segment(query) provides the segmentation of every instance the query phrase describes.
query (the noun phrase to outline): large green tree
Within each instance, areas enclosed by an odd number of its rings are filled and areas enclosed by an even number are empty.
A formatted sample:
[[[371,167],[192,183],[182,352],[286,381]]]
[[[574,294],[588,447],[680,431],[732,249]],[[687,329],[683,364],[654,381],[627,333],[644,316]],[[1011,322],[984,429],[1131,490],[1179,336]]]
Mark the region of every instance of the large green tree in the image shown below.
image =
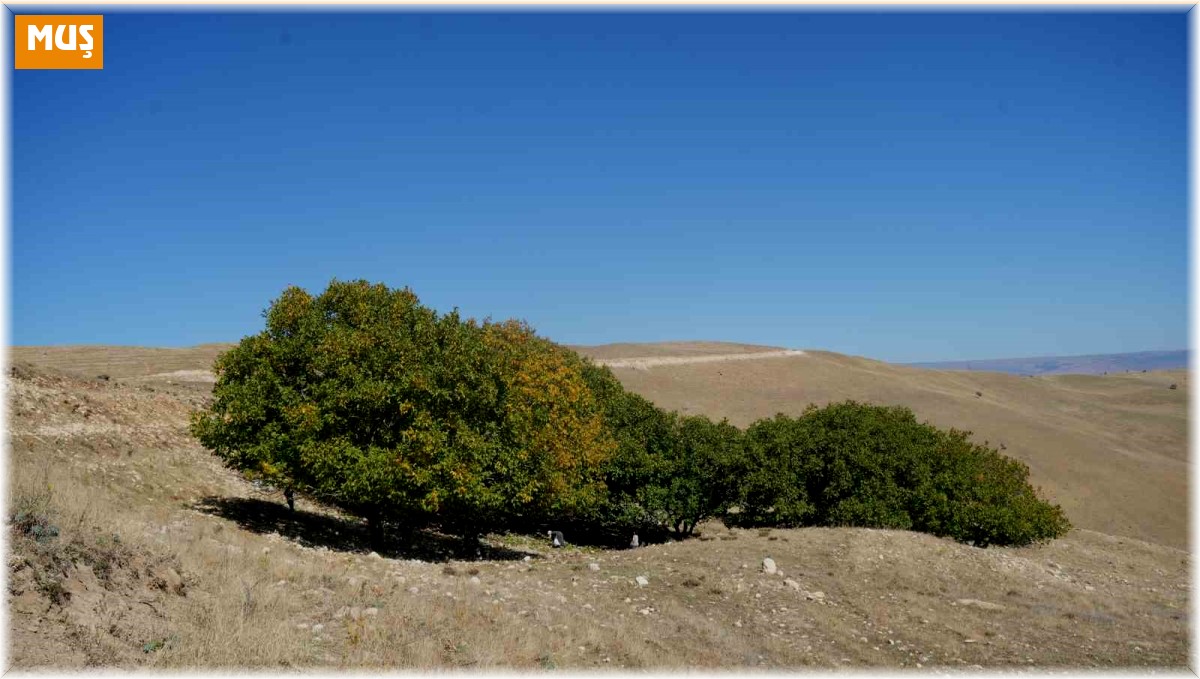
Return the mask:
[[[616,448],[582,374],[583,363],[571,352],[539,337],[525,324],[465,321],[455,312],[440,314],[422,305],[414,293],[364,281],[333,282],[317,297],[291,286],[265,310],[266,328],[218,358],[212,404],[193,418],[192,433],[233,468],[366,517],[377,528],[386,520],[432,519],[464,534],[475,534],[512,517],[550,511],[585,511],[603,496],[601,468]]]

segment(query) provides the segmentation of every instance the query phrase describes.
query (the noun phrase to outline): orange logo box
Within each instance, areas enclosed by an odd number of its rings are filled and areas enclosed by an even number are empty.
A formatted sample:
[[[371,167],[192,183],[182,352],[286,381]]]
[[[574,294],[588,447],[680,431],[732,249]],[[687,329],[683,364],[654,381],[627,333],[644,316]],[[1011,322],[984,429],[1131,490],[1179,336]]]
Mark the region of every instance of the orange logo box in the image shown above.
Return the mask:
[[[16,69],[103,69],[103,15],[15,15],[15,27],[13,38],[15,53],[14,64]]]

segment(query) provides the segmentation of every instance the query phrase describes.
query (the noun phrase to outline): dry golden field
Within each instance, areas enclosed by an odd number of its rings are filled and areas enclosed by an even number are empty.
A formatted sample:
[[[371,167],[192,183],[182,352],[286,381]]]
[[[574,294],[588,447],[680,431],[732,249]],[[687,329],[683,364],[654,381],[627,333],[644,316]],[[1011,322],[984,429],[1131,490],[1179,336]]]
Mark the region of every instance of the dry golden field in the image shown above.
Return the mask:
[[[1185,666],[1188,661],[1187,444],[1188,377],[1183,372],[1034,378],[918,370],[823,352],[742,360],[652,364],[613,368],[623,383],[663,406],[747,423],[755,418],[844,398],[909,405],[925,420],[968,429],[1030,464],[1034,482],[1064,507],[1077,528],[1064,539],[1036,547],[978,549],[916,533],[859,529],[731,530],[713,521],[695,539],[632,550],[552,549],[536,538],[493,534],[478,552],[464,553],[459,541],[423,532],[381,554],[371,553],[360,523],[301,499],[293,515],[277,495],[258,489],[227,469],[186,435],[187,413],[203,404],[211,385],[205,372],[221,345],[177,350],[89,347],[13,349],[8,380],[10,515],[47,516],[60,534],[42,541],[10,531],[9,579],[10,667],[237,668],[376,667],[470,669],[918,667]],[[716,356],[774,349],[712,342],[579,348],[603,360]],[[764,557],[773,558],[782,573],[762,573]]]

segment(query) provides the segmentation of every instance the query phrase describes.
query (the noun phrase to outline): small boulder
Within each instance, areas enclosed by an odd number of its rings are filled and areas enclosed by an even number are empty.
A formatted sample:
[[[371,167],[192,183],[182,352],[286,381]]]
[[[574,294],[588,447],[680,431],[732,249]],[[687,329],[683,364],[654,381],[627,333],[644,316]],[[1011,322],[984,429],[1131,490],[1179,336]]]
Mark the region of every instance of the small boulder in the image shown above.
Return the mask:
[[[762,572],[769,574],[774,574],[777,572],[777,568],[776,564],[772,558],[768,557],[762,560]]]
[[[588,565],[589,570],[594,571],[600,571],[600,565],[597,563],[593,562]]]
[[[784,583],[789,587],[796,591],[801,591],[801,584],[794,580],[789,578],[784,580]]]
[[[644,576],[636,576],[635,580],[638,586],[643,587],[648,586],[649,582],[648,578]]]

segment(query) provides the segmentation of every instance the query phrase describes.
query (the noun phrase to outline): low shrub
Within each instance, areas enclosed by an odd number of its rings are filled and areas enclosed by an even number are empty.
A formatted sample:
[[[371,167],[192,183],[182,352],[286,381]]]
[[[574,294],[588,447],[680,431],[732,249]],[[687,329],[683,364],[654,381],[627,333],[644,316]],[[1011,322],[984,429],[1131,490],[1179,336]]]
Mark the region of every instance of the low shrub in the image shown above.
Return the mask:
[[[1043,501],[1028,483],[1029,467],[988,447],[970,442],[968,431],[944,431],[918,420],[908,408],[872,406],[849,401],[820,408],[811,406],[798,418],[781,415],[754,423],[746,432],[744,449],[746,473],[743,478],[738,513],[727,515],[730,523],[749,526],[860,526],[922,531],[980,545],[1021,545],[1061,536],[1071,528],[1060,507]]]

